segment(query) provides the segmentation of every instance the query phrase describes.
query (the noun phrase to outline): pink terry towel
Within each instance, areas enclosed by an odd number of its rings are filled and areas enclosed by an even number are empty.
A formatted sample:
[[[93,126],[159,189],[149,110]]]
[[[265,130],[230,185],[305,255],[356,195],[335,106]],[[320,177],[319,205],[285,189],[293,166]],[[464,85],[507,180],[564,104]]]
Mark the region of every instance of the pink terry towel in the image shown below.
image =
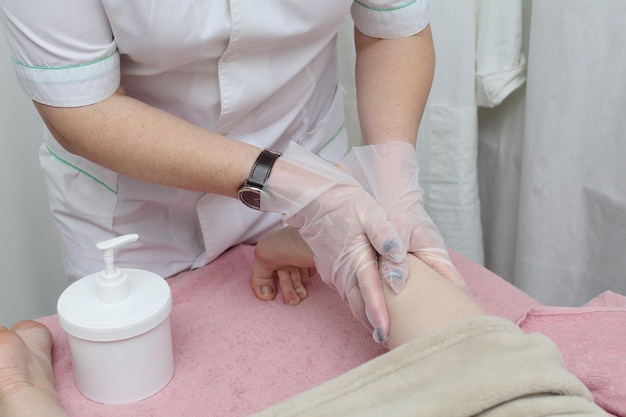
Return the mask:
[[[232,249],[207,266],[197,270],[183,273],[168,280],[173,292],[173,309],[171,315],[175,362],[175,374],[170,383],[156,395],[139,402],[123,405],[102,405],[84,398],[76,388],[66,339],[54,315],[40,319],[49,327],[54,336],[53,359],[56,385],[66,412],[72,417],[100,417],[212,416],[227,417],[246,416],[329,380],[383,353],[383,349],[372,340],[370,332],[357,322],[334,291],[318,280],[313,280],[308,284],[309,296],[300,306],[287,307],[280,298],[270,302],[262,302],[256,299],[249,286],[253,247],[241,245]],[[513,321],[530,308],[541,306],[538,302],[481,266],[453,252],[453,260],[472,289],[477,300],[489,313],[507,318]]]
[[[562,352],[568,369],[585,383],[592,393],[597,404],[616,416],[626,416],[626,297],[608,291],[600,295],[585,305],[577,308],[553,307],[533,307],[517,322],[525,332],[537,332],[545,334],[552,339]]]

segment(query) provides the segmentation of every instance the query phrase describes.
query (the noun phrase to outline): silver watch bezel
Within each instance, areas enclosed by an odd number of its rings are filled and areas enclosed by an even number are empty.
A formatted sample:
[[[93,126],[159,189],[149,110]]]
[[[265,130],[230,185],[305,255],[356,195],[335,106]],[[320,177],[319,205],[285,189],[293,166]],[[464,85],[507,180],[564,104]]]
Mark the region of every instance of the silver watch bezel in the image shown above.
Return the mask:
[[[260,211],[261,195],[262,189],[256,186],[248,184],[244,184],[238,191],[238,196],[240,201],[248,207]]]

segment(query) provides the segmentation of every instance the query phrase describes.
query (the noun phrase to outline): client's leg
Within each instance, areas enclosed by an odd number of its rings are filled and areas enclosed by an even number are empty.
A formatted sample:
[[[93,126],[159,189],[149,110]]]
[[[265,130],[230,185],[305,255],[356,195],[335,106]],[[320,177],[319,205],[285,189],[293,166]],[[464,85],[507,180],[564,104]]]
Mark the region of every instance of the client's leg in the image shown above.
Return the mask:
[[[384,286],[385,297],[391,320],[388,347],[394,349],[324,384],[255,415],[259,417],[284,417],[297,415],[302,417],[355,415],[364,416],[450,415],[469,416],[488,414],[492,416],[541,416],[554,415],[599,416],[607,415],[593,403],[592,396],[582,383],[566,371],[557,347],[546,337],[538,334],[528,335],[508,320],[496,317],[488,317],[466,292],[428,267],[413,255],[409,255],[409,277],[405,289],[398,295]],[[309,264],[305,250],[294,236],[289,236],[293,231],[286,230],[268,236],[257,245],[252,285],[258,295],[258,285],[271,285],[272,272],[286,266],[295,267]],[[283,244],[283,237],[288,237],[290,244]],[[278,262],[272,265],[272,255]],[[293,262],[287,262],[292,253]]]
[[[41,324],[33,321],[22,321],[13,325],[10,330],[0,326],[0,416],[22,417],[31,416],[42,416],[57,417],[66,416],[61,407],[54,386],[51,361],[51,335],[47,328]]]
[[[432,332],[460,319],[485,314],[482,310],[464,290],[445,279],[414,256],[409,253],[409,277],[406,287],[399,295],[383,285],[391,322],[390,334],[387,346],[392,348]],[[251,283],[257,297],[264,300],[273,298],[276,292],[273,275],[274,271],[278,274],[281,290],[286,301],[295,295],[294,287],[302,286],[301,273],[297,273],[303,268],[309,268],[314,265],[313,254],[294,228],[284,228],[268,234],[257,244]],[[265,286],[271,288],[269,296],[260,289]],[[296,276],[294,285],[289,279]]]
[[[390,332],[387,346],[391,349],[442,328],[456,321],[470,317],[485,314],[481,307],[468,295],[464,289],[454,284],[449,280],[444,278],[412,254],[409,254],[409,277],[403,291],[399,294],[394,293],[385,283],[383,287],[391,322]]]

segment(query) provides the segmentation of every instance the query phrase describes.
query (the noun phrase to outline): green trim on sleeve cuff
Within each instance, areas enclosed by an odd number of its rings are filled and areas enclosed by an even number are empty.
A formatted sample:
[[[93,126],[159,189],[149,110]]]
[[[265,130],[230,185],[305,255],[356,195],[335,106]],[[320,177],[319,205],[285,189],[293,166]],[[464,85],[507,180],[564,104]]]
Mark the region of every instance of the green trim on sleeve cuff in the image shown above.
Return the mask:
[[[368,6],[360,1],[359,0],[355,0],[355,4],[356,3],[365,8],[369,10],[376,11],[380,11],[384,12],[389,11],[394,11],[402,9],[410,6],[415,3],[416,3],[417,0],[412,0],[405,4],[404,5],[390,8],[375,8]]]
[[[31,65],[21,62],[13,57],[11,57],[15,64],[21,67],[33,69],[46,70],[59,70],[83,67],[99,63],[107,60],[115,56],[118,52],[117,50],[109,55],[90,62],[72,65],[62,66],[45,66]]]

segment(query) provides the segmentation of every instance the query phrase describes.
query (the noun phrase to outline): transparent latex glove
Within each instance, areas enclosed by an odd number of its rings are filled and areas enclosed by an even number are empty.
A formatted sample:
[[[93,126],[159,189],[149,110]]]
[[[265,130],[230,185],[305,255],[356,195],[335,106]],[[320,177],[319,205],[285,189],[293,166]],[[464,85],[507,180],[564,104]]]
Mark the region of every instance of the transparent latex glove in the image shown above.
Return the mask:
[[[424,208],[423,199],[423,191],[419,184],[418,177],[419,171],[416,150],[410,143],[394,141],[385,144],[354,147],[351,151],[339,164],[342,170],[354,177],[380,204],[386,211],[389,219],[399,233],[405,246],[426,264],[457,285],[467,289],[465,282],[450,260],[449,254],[440,232]],[[407,262],[398,263],[390,259],[382,259],[381,264],[382,276],[392,278],[385,280],[397,294],[403,289],[406,282],[407,272]]]
[[[400,263],[406,260],[406,249],[396,231],[388,220],[384,210],[354,179],[316,155],[294,143],[290,143],[283,155],[276,162],[261,196],[261,210],[283,213],[283,219],[287,224],[297,228],[299,233],[312,250],[317,271],[324,282],[337,290],[356,318],[373,327],[373,338],[379,342],[384,342],[388,335],[390,323],[377,262],[378,255],[395,263]]]

